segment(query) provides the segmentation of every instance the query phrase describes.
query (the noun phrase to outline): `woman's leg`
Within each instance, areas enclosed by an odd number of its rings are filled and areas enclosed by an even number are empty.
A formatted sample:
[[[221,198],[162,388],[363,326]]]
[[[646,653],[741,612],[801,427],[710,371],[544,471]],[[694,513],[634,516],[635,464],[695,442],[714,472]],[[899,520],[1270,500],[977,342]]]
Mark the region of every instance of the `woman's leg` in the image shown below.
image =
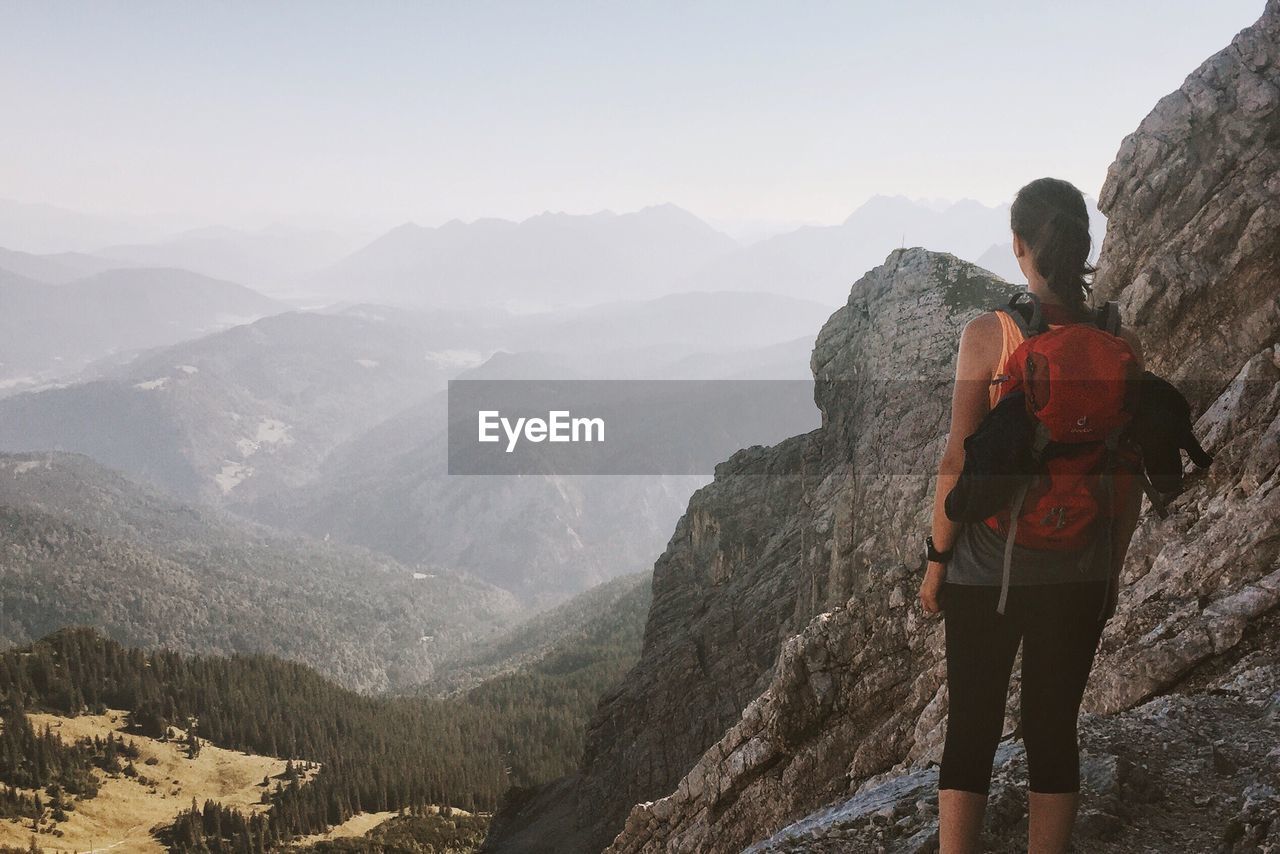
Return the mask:
[[[1033,790],[1029,792],[1028,854],[1066,854],[1077,812],[1079,793],[1041,793]]]
[[[1022,723],[1030,780],[1029,851],[1033,854],[1062,854],[1067,851],[1078,803],[1079,777],[1079,755],[1077,733],[1079,709],[1104,623],[1098,617],[1104,590],[1102,582],[1037,587],[1029,592],[1022,661]]]
[[[998,588],[944,584],[942,602],[944,612],[949,709],[939,786],[940,854],[969,854],[977,851],[994,755],[1001,735],[1010,675],[1020,638],[1013,621],[996,613]]]
[[[979,845],[987,801],[987,795],[954,789],[939,789],[939,854],[971,854],[980,850]]]

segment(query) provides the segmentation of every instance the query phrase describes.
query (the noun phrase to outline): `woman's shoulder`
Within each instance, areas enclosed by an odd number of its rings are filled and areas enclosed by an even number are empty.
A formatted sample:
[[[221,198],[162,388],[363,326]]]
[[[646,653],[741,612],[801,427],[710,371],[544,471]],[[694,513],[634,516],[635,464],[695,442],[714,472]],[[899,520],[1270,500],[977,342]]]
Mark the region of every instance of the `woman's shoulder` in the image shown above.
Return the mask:
[[[976,353],[999,353],[1002,345],[1003,337],[1002,327],[997,312],[993,310],[978,315],[967,322],[962,332],[960,346],[962,351],[967,350]]]
[[[994,312],[988,312],[971,319],[964,327],[959,342],[956,365],[957,378],[970,379],[989,379],[1000,359],[1003,347],[1003,339],[999,321]]]
[[[962,333],[962,338],[967,337],[972,338],[993,337],[998,339],[1001,334],[1001,327],[997,310],[988,310],[974,317],[967,322]]]

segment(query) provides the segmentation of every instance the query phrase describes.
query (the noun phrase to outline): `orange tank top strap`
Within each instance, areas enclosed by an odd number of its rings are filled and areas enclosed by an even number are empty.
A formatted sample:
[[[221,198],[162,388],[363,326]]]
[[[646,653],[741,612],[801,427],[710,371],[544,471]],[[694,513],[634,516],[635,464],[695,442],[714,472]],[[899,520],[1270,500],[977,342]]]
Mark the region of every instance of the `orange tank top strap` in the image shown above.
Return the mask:
[[[1009,357],[1025,339],[1017,323],[1005,311],[996,311],[995,313],[1000,322],[1002,339],[1001,352],[992,375],[989,391],[990,407],[994,408],[1001,395],[1006,365]]]
[[[1011,299],[1010,309],[1003,308],[995,312],[1001,326],[1002,343],[1000,356],[994,369],[989,390],[989,401],[992,409],[997,404],[1005,388],[1002,380],[1007,374],[1007,366],[1010,356],[1026,339],[1023,325],[1008,312],[1018,310],[1017,306],[1024,302],[1031,306],[1031,319],[1025,322],[1033,329],[1051,329],[1076,323],[1094,322],[1091,313],[1052,303],[1043,303],[1028,290]]]

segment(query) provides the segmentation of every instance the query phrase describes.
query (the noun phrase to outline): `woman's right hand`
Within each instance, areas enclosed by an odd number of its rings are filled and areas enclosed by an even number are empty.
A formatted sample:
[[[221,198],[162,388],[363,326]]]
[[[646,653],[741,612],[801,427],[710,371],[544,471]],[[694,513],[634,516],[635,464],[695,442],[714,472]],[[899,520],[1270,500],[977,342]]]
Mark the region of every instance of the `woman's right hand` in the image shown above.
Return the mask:
[[[919,599],[924,613],[929,616],[936,616],[942,613],[940,598],[942,586],[946,573],[946,564],[930,561],[927,565],[926,571],[919,590]]]

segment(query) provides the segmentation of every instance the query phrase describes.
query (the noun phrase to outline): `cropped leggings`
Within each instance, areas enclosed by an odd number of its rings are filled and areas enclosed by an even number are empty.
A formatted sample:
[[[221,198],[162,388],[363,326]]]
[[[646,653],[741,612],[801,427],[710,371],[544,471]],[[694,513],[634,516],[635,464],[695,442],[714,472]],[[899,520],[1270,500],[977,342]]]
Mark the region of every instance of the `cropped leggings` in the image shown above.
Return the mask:
[[[996,613],[999,587],[944,583],[940,603],[944,611],[947,672],[950,708],[938,788],[988,793],[994,755],[1001,737],[1011,671],[1020,643],[1022,647],[1021,724],[1029,772],[1030,791],[1041,793],[1071,793],[1079,790],[1079,758],[1076,720],[1104,623],[1099,613],[1107,591],[1105,581],[1011,587],[1005,616]]]

